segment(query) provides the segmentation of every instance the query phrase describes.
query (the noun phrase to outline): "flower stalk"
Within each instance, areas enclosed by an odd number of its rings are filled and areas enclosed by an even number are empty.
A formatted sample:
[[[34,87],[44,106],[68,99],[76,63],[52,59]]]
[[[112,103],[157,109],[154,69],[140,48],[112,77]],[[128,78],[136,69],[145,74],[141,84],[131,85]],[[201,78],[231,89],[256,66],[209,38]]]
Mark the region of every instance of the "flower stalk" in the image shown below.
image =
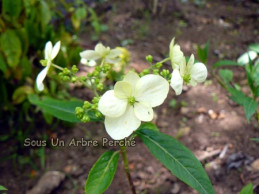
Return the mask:
[[[129,167],[127,155],[126,151],[126,147],[125,144],[121,144],[121,147],[120,147],[122,158],[123,158],[124,168],[126,174],[130,187],[133,194],[136,194],[136,191],[131,177]],[[121,141],[124,142],[124,140]]]

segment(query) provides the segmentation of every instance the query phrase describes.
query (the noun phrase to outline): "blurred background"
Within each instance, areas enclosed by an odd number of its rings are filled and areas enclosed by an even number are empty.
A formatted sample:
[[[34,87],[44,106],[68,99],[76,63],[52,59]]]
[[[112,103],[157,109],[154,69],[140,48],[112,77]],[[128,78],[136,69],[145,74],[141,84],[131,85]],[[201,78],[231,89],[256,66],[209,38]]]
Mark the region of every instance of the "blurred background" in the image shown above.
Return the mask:
[[[194,153],[204,166],[214,186],[216,193],[238,193],[247,183],[252,183],[254,192],[258,194],[259,180],[259,150],[258,97],[259,75],[258,63],[259,45],[259,0],[175,0],[171,1],[155,0],[32,0],[0,0],[0,171],[0,184],[8,189],[7,193],[25,193],[29,192],[54,193],[84,193],[84,185],[91,166],[108,147],[53,147],[50,142],[52,138],[68,141],[72,138],[101,141],[102,137],[109,138],[102,124],[93,122],[87,123],[68,123],[54,117],[30,101],[31,95],[42,96],[35,88],[35,78],[42,69],[40,62],[44,57],[44,46],[47,41],[61,41],[61,50],[54,62],[63,67],[78,65],[82,76],[93,69],[80,63],[79,52],[88,49],[93,49],[98,42],[102,42],[105,46],[126,48],[127,65],[126,70],[134,68],[138,73],[148,67],[145,56],[151,54],[155,61],[160,61],[169,55],[169,44],[173,36],[183,50],[184,54],[188,56],[194,53],[196,59],[205,63],[209,72],[206,82],[195,87],[186,86],[181,96],[176,96],[172,89],[165,103],[155,111],[154,122],[162,132],[176,137]],[[195,191],[184,184],[175,177],[155,159],[151,155],[142,143],[137,139],[137,146],[128,148],[131,174],[138,193],[195,193]],[[74,98],[91,101],[93,93],[80,85],[64,83],[60,80],[56,71],[45,80],[46,89],[43,94],[54,99],[67,100]],[[115,178],[107,193],[131,193],[123,170],[123,165],[120,163]],[[24,147],[25,138],[38,141],[34,147]],[[255,52],[255,59],[248,60],[248,53],[240,58],[247,51]],[[117,81],[122,75],[121,68],[118,74],[111,74],[112,80]],[[47,146],[36,146],[41,141],[45,141]],[[164,68],[172,70],[169,62]]]

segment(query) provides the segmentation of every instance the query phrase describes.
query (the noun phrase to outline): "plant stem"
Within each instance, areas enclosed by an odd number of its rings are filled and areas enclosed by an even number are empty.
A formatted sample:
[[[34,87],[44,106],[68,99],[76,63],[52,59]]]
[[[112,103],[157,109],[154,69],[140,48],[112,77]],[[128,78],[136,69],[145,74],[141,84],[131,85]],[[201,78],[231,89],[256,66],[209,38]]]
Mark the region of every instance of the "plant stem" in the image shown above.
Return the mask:
[[[123,143],[122,145],[124,145],[120,147],[121,153],[123,160],[124,164],[124,168],[129,184],[131,188],[132,193],[135,194],[136,194],[136,191],[131,177],[129,169],[127,156],[126,151],[126,147]],[[124,141],[121,142],[124,143]]]

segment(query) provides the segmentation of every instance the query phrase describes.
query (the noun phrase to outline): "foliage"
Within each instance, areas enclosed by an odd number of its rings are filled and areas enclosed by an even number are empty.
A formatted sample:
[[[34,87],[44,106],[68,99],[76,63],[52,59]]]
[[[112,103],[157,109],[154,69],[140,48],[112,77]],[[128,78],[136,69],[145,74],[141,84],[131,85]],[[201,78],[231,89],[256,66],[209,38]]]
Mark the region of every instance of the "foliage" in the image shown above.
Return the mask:
[[[250,183],[248,184],[242,188],[242,191],[241,189],[240,194],[254,194],[253,189],[253,185],[254,184]]]
[[[233,101],[242,106],[243,106],[247,120],[248,122],[254,113],[256,118],[258,121],[258,113],[257,109],[259,102],[258,103],[259,91],[259,62],[258,58],[259,54],[259,44],[255,44],[249,45],[249,50],[240,56],[237,61],[227,60],[221,60],[217,62],[213,65],[213,69],[222,68],[218,70],[219,77],[212,71],[212,75],[216,78],[220,85],[228,91],[231,96],[230,97]],[[232,70],[226,69],[221,69],[224,67],[229,67],[231,66],[238,66],[244,69],[246,73],[248,85],[251,91],[251,94],[245,94],[241,89],[238,84],[232,82],[233,80],[233,74]],[[208,42],[205,47],[202,49],[199,47],[197,52],[199,57],[202,61],[207,61],[208,55]]]

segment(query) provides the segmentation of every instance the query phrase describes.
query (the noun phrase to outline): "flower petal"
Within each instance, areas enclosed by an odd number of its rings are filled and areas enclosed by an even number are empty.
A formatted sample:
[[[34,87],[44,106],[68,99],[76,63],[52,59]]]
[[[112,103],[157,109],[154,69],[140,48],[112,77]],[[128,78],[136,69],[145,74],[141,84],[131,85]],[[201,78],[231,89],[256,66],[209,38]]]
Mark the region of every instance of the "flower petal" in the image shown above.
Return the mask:
[[[252,61],[257,57],[257,53],[254,51],[249,51],[243,54],[238,58],[237,62],[244,65],[248,64],[250,61],[251,60]],[[250,60],[249,59],[250,57]]]
[[[60,49],[60,41],[58,41],[54,46],[51,53],[51,60],[53,60],[57,55]]]
[[[183,53],[180,48],[180,46],[176,44],[177,45],[174,45],[171,51],[170,58],[171,58],[171,62],[174,70],[176,68],[178,67],[175,67],[183,63],[183,57],[184,57]]]
[[[53,48],[51,41],[48,41],[45,46],[45,59],[51,59],[51,55]]]
[[[46,66],[37,76],[36,80],[36,84],[37,88],[39,91],[43,91],[44,89],[43,81],[45,78],[47,74],[48,70],[50,66]]]
[[[154,107],[162,104],[166,98],[169,90],[169,85],[167,81],[162,77],[158,75],[154,75],[150,74],[142,77],[137,83],[135,89],[135,95],[134,95],[137,101],[143,102],[147,103],[151,105],[151,107]]]
[[[187,67],[188,71],[190,71],[194,63],[194,55],[192,54],[189,59],[188,64],[187,62]]]
[[[114,87],[114,93],[116,97],[122,99],[126,99],[132,96],[132,87],[130,83],[124,81],[120,81],[116,83]]]
[[[191,78],[197,82],[202,82],[206,80],[207,74],[207,70],[206,66],[202,63],[196,63],[192,66],[191,71]]]
[[[176,94],[176,95],[180,95],[182,91],[183,83],[183,79],[180,74],[178,70],[176,69],[175,69],[172,74],[171,82],[170,84],[171,86],[174,90]]]
[[[134,110],[136,117],[142,121],[151,121],[153,118],[153,110],[151,106],[143,102],[138,102],[134,104]]]
[[[119,57],[122,53],[123,52],[119,49],[112,49],[107,57],[110,58],[114,58]]]
[[[80,53],[81,58],[83,58],[87,60],[96,60],[100,58],[100,54],[99,56],[98,52],[91,50],[86,50]]]
[[[118,117],[122,115],[125,112],[127,104],[127,101],[125,100],[118,99],[114,94],[114,90],[109,90],[102,96],[98,104],[98,109],[103,115],[111,117]]]
[[[131,71],[127,73],[124,78],[123,81],[125,81],[131,84],[134,91],[137,82],[141,79],[140,78],[137,73],[136,73],[132,71]]]
[[[119,117],[115,118],[107,117],[105,117],[105,127],[107,132],[110,136],[112,138],[115,140],[120,140],[125,138],[129,136],[140,126],[141,122],[135,115],[134,110],[132,106],[128,106],[126,109],[125,113]]]
[[[95,52],[96,52],[102,57],[104,57],[110,49],[109,48],[109,47],[106,48],[102,43],[98,43],[95,47]]]

